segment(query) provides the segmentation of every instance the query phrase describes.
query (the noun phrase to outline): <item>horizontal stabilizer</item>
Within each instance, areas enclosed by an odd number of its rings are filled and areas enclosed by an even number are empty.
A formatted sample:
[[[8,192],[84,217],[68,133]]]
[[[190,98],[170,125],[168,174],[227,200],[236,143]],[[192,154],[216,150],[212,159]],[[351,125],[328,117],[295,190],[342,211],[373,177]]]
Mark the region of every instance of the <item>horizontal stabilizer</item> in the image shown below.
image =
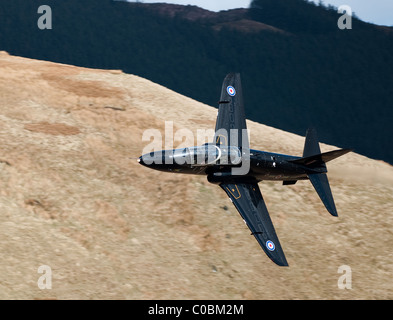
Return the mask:
[[[323,165],[323,164],[341,156],[349,152],[354,151],[351,149],[338,149],[340,150],[336,150],[320,154],[318,154],[308,157],[306,157],[294,160],[290,160],[290,162],[307,166],[312,166],[314,167]]]

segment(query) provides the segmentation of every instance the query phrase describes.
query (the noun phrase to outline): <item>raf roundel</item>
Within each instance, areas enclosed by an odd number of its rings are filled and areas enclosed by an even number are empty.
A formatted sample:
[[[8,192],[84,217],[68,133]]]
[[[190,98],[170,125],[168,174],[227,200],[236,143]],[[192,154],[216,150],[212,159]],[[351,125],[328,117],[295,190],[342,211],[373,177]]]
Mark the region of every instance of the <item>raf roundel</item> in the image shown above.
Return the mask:
[[[266,246],[269,251],[273,251],[275,250],[275,246],[273,242],[269,240],[266,242]]]
[[[236,91],[234,87],[230,86],[227,87],[227,92],[230,96],[234,96],[236,95]]]

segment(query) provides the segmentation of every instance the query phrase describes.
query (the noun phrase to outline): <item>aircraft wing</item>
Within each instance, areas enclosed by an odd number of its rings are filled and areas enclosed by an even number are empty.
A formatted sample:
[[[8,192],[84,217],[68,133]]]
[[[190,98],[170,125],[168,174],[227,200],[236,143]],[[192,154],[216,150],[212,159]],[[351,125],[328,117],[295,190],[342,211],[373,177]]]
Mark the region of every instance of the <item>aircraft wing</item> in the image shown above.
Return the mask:
[[[280,266],[288,266],[285,256],[280,244],[261,193],[257,183],[238,183],[234,184],[230,183],[224,183],[220,184],[221,188],[225,191],[237,209],[256,239],[269,258],[275,263]]]
[[[249,148],[248,143],[248,135],[246,134],[242,141],[242,130],[247,128],[244,107],[240,74],[236,73],[229,73],[223,81],[215,130],[216,133],[214,141],[217,145],[228,146],[233,146]]]

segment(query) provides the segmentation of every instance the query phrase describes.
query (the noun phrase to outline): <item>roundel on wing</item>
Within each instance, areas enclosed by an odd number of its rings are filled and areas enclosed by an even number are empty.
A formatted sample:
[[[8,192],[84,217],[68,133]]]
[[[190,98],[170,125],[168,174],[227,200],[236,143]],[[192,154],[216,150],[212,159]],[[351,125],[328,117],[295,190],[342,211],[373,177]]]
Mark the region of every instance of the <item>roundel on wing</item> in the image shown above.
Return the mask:
[[[273,242],[269,240],[266,242],[266,246],[269,251],[273,251],[275,250],[275,246]]]
[[[234,87],[232,86],[228,86],[227,88],[227,92],[230,96],[234,96],[236,95],[236,91]]]

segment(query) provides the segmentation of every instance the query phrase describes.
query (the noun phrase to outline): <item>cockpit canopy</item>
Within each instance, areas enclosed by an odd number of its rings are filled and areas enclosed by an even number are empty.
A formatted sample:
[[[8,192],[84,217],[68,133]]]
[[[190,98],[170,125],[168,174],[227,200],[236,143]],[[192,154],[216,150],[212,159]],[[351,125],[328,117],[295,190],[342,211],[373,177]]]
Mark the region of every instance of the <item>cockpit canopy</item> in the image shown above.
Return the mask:
[[[238,147],[218,146],[210,144],[206,144],[202,146],[200,146],[174,150],[173,158],[176,163],[180,165],[187,164],[195,166],[216,165],[236,165],[240,164],[242,159],[240,151]]]

